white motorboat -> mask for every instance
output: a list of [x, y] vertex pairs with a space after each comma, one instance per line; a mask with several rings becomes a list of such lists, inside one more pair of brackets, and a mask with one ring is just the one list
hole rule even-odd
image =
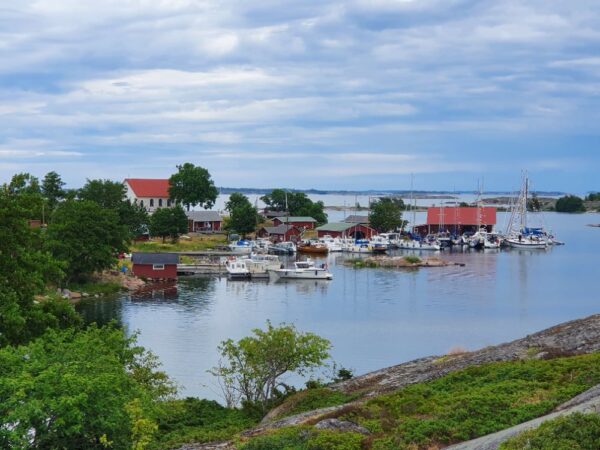
[[441, 245], [436, 241], [412, 239], [403, 239], [398, 241], [397, 245], [399, 249], [416, 250], [438, 251], [441, 250]]
[[250, 272], [246, 264], [245, 259], [240, 259], [233, 257], [229, 257], [225, 263], [225, 267], [227, 271], [229, 277], [233, 279], [244, 279], [250, 277]]
[[401, 238], [400, 233], [381, 233], [380, 236], [387, 240], [389, 243], [389, 248], [397, 248], [397, 244], [398, 242]]
[[344, 251], [352, 253], [372, 253], [373, 250], [368, 239], [357, 239], [352, 242], [345, 244]]
[[310, 258], [303, 261], [298, 261], [294, 263], [294, 268], [289, 268], [269, 269], [268, 271], [270, 279], [274, 281], [283, 280], [331, 280], [334, 276], [327, 270], [327, 266], [324, 264], [320, 267], [316, 267]]
[[385, 253], [390, 247], [390, 240], [386, 236], [380, 235], [376, 235], [371, 237], [370, 241], [371, 249], [373, 253]]
[[334, 238], [330, 235], [326, 235], [319, 239], [319, 241], [327, 246], [329, 252], [339, 252], [343, 251], [343, 241], [339, 238]]
[[252, 254], [249, 258], [245, 258], [243, 261], [249, 273], [249, 277], [253, 279], [262, 278], [269, 278], [268, 270], [273, 269], [271, 270], [279, 269], [281, 263], [279, 259], [276, 255]]

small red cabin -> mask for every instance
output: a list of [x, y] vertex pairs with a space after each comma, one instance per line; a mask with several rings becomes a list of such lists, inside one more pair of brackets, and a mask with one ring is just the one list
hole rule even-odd
[[177, 254], [169, 253], [132, 253], [133, 274], [138, 277], [156, 280], [173, 280], [177, 279], [177, 266], [179, 258]]
[[222, 223], [222, 218], [217, 211], [190, 211], [186, 213], [188, 218], [188, 232], [216, 232], [221, 231]]
[[302, 233], [297, 227], [290, 225], [285, 225], [281, 225], [272, 227], [263, 227], [258, 231], [257, 236], [263, 238], [269, 238], [273, 241], [296, 241]]

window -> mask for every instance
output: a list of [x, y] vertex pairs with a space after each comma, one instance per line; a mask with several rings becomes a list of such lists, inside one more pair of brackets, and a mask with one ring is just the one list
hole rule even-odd
[[167, 202], [167, 206], [170, 207], [171, 207], [172, 204], [171, 199], [168, 199]]
[[163, 206], [163, 199], [159, 199], [158, 202], [158, 206], [161, 207]]
[[164, 264], [153, 264], [153, 270], [163, 270], [165, 269]]
[[149, 201], [149, 203], [150, 207], [154, 207], [154, 199], [151, 198]]
[[144, 207], [144, 200], [140, 200], [140, 206]]

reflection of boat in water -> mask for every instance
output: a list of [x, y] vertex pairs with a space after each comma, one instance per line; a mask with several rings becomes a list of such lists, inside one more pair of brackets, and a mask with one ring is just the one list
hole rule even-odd
[[269, 269], [268, 271], [270, 279], [274, 281], [283, 280], [330, 280], [333, 278], [332, 274], [327, 271], [327, 267], [324, 263], [321, 267], [316, 267], [310, 258], [304, 261], [298, 261], [294, 263], [294, 268], [289, 268]]

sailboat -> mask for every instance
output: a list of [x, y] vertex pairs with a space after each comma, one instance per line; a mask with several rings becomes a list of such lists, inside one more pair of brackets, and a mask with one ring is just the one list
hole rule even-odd
[[538, 233], [531, 233], [527, 221], [527, 205], [529, 186], [529, 182], [526, 172], [523, 176], [519, 195], [515, 203], [511, 209], [511, 213], [507, 227], [506, 232], [505, 244], [513, 248], [530, 249], [546, 249], [551, 245], [547, 234], [540, 229]]

